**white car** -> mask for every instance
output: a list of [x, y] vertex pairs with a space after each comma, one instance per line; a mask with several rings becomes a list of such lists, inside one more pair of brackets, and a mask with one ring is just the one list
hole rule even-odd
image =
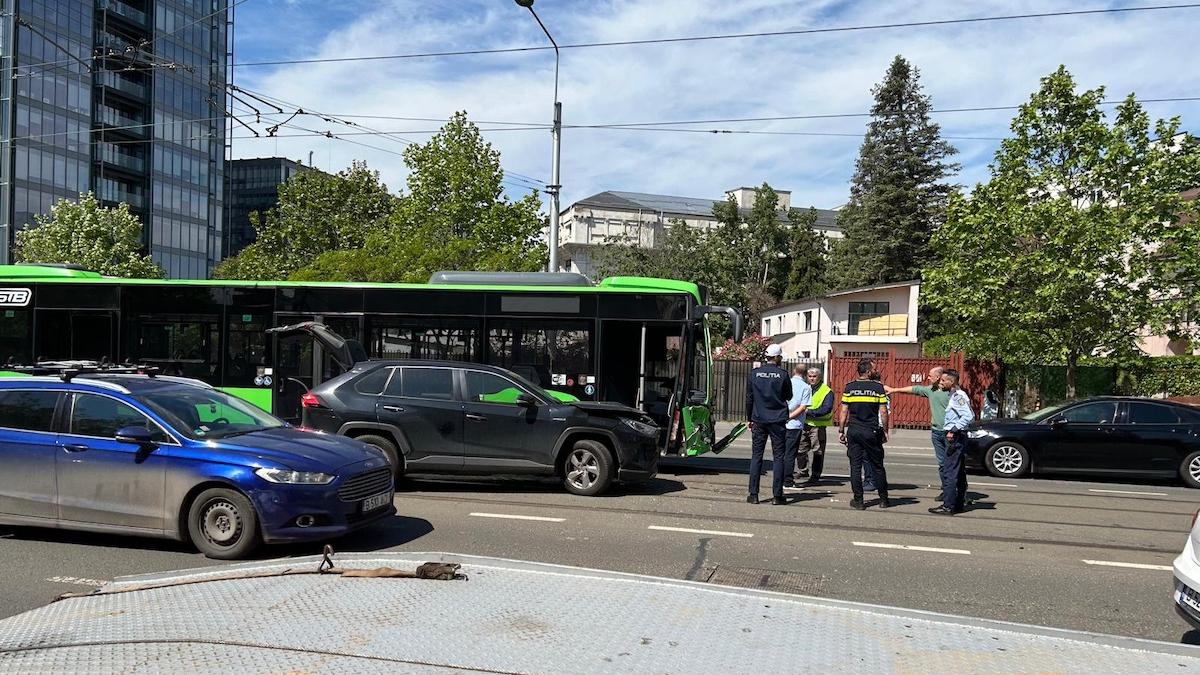
[[1173, 567], [1175, 582], [1174, 600], [1177, 612], [1195, 629], [1200, 629], [1200, 519], [1194, 516], [1190, 534], [1180, 555], [1174, 560]]

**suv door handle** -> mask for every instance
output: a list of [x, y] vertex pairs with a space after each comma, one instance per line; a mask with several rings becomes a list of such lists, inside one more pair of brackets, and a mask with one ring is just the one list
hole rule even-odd
[[394, 405], [381, 405], [382, 409], [387, 411], [396, 412], [403, 412], [406, 410], [403, 407]]
[[472, 413], [466, 413], [465, 417], [469, 420], [476, 421], [486, 421], [487, 417], [484, 415]]
[[87, 451], [89, 449], [88, 446], [81, 444], [68, 444], [63, 446], [66, 451], [74, 453], [79, 452]]

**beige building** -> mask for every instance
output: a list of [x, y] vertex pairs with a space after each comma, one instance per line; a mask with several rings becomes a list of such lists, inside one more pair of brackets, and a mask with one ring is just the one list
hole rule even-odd
[[921, 346], [917, 338], [920, 281], [907, 281], [832, 292], [823, 296], [791, 301], [763, 311], [760, 332], [782, 346], [785, 359], [825, 359], [831, 351], [838, 356], [875, 356], [893, 354], [897, 357], [921, 357]]
[[[665, 229], [674, 220], [681, 220], [691, 227], [707, 229], [717, 224], [712, 208], [721, 201], [705, 198], [694, 198], [619, 191], [605, 191], [573, 203], [562, 212], [560, 222], [560, 270], [581, 273], [593, 278], [594, 269], [592, 253], [595, 247], [614, 241], [646, 247], [654, 247], [660, 242]], [[816, 229], [827, 237], [838, 238], [842, 236], [835, 223], [836, 210], [817, 209]], [[741, 187], [726, 191], [726, 198], [733, 197], [742, 209], [751, 209], [756, 193], [755, 188]], [[780, 206], [785, 212], [793, 206], [790, 191], [779, 190]]]

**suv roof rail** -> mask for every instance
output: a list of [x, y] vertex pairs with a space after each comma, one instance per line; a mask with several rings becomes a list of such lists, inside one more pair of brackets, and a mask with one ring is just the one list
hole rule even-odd
[[31, 375], [56, 376], [65, 382], [69, 382], [78, 375], [87, 374], [122, 374], [145, 375], [152, 378], [159, 374], [159, 368], [155, 366], [127, 364], [123, 365], [112, 364], [105, 361], [65, 360], [61, 361], [42, 361], [32, 365], [22, 365], [4, 366], [5, 370]]

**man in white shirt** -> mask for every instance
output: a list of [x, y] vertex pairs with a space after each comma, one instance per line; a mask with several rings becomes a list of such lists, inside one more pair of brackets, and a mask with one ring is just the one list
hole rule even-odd
[[786, 439], [784, 463], [785, 468], [784, 487], [795, 487], [793, 473], [797, 468], [797, 457], [799, 448], [805, 432], [805, 421], [806, 413], [812, 401], [812, 390], [805, 377], [806, 367], [802, 365], [796, 365], [791, 378], [792, 396], [788, 401], [789, 415], [786, 425]]

